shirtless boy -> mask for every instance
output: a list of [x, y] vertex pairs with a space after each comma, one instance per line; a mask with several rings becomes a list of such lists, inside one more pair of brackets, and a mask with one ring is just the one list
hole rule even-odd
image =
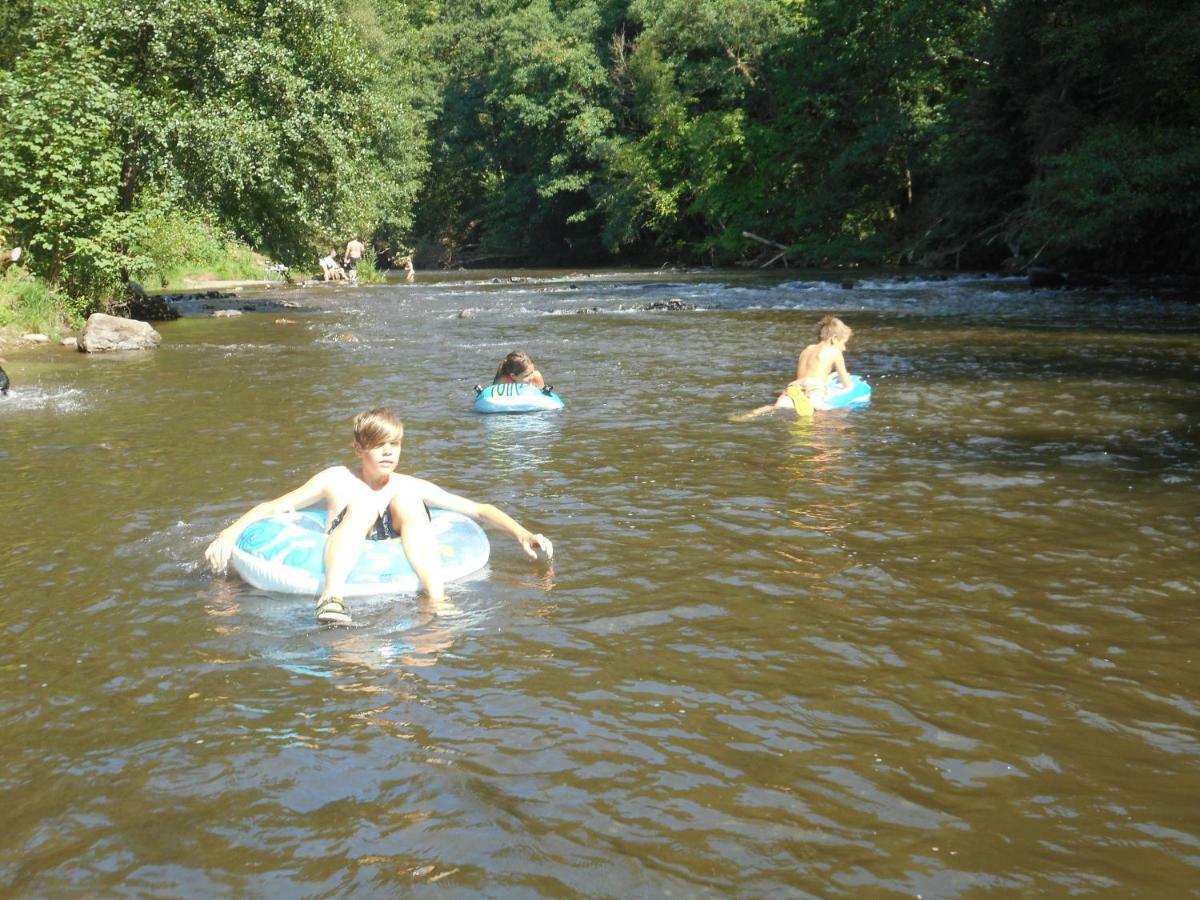
[[348, 277], [353, 281], [357, 278], [357, 267], [365, 252], [365, 246], [360, 237], [355, 237], [348, 242], [344, 251], [343, 266]]
[[843, 386], [847, 389], [852, 388], [852, 382], [844, 361], [844, 351], [852, 334], [852, 329], [839, 319], [827, 314], [819, 323], [818, 341], [805, 347], [798, 356], [795, 378], [777, 398], [774, 404], [765, 405], [737, 418], [744, 419], [781, 409], [791, 409], [802, 415], [811, 415], [813, 411], [813, 399], [828, 396], [828, 380], [831, 373], [836, 372]]
[[360, 554], [364, 539], [384, 540], [399, 537], [412, 567], [429, 599], [443, 612], [454, 608], [446, 601], [438, 552], [428, 513], [429, 506], [449, 509], [493, 525], [513, 536], [532, 559], [540, 548], [551, 559], [554, 547], [546, 536], [530, 532], [496, 506], [478, 503], [448, 492], [425, 480], [394, 472], [400, 456], [403, 425], [389, 409], [377, 408], [355, 416], [353, 449], [361, 465], [355, 470], [335, 465], [316, 474], [302, 486], [275, 499], [261, 502], [222, 531], [206, 550], [206, 559], [214, 571], [225, 571], [240, 533], [253, 521], [321, 503], [327, 508], [329, 538], [325, 550], [325, 580], [317, 602], [316, 619], [321, 624], [348, 624], [351, 620], [349, 610], [340, 593]]

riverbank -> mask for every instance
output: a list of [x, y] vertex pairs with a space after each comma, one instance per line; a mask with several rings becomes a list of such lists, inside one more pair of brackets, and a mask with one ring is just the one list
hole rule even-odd
[[[174, 300], [197, 301], [208, 299], [225, 299], [245, 289], [268, 289], [281, 286], [286, 283], [280, 280], [260, 279], [219, 279], [183, 278], [153, 295], [169, 297]], [[61, 340], [68, 337], [77, 337], [83, 325], [82, 320], [77, 328], [72, 327], [45, 332], [34, 332], [17, 325], [0, 326], [0, 353], [60, 344]], [[232, 292], [228, 296], [219, 292]]]

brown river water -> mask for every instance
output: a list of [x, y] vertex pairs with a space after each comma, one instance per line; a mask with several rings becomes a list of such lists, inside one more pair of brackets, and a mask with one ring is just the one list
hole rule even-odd
[[[1010, 279], [794, 281], [716, 272], [525, 272], [452, 273], [405, 285], [287, 289], [252, 297], [297, 305], [220, 320], [194, 304], [153, 352], [88, 356], [59, 348], [7, 354], [14, 392], [0, 401], [0, 557], [1, 893], [8, 896], [759, 896], [764, 897], [1195, 896], [1200, 879], [1200, 305], [1152, 292], [1034, 293]], [[283, 493], [323, 466], [351, 461], [349, 418], [370, 405], [392, 405], [407, 421], [402, 469], [500, 507], [555, 541], [554, 562], [530, 562], [510, 538], [492, 531], [492, 560], [480, 577], [450, 586], [461, 617], [430, 619], [411, 595], [357, 600], [354, 628], [317, 628], [311, 598], [268, 594], [204, 571], [201, 554], [216, 532], [257, 501]], [[734, 423], [731, 417], [773, 398], [824, 312], [840, 314], [855, 330], [846, 359], [875, 389], [868, 408]], [[556, 414], [477, 416], [470, 390], [513, 348], [527, 349], [568, 405]], [[635, 309], [674, 297], [699, 306], [694, 312]]]

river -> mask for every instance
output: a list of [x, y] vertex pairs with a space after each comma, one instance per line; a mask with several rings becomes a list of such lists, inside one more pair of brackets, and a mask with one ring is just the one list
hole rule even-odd
[[[0, 504], [3, 511], [0, 892], [18, 896], [782, 896], [1185, 895], [1200, 885], [1200, 466], [1200, 305], [1154, 291], [1030, 292], [1017, 279], [861, 277], [850, 286], [805, 275], [700, 272], [454, 272], [402, 284], [281, 290], [246, 299], [285, 306], [218, 319], [194, 303], [153, 352], [85, 356], [63, 349], [8, 353], [13, 394], [0, 400]], [[356, 600], [354, 628], [315, 627], [311, 599], [264, 594], [200, 564], [213, 535], [256, 501], [285, 492], [322, 466], [351, 462], [349, 418], [374, 405], [391, 405], [407, 423], [401, 468], [502, 508], [555, 541], [553, 562], [532, 562], [496, 531], [484, 576], [450, 586], [460, 618], [429, 618], [411, 596]], [[860, 410], [730, 421], [781, 389], [827, 311], [854, 327], [846, 360], [874, 386], [873, 403]], [[471, 412], [471, 388], [512, 348], [526, 349], [567, 404], [560, 413], [489, 418]], [[675, 298], [697, 309], [649, 312], [639, 306]]]

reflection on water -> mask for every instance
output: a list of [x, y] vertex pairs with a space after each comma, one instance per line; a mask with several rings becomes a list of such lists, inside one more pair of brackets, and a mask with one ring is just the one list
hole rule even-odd
[[486, 443], [487, 461], [494, 472], [500, 475], [509, 475], [519, 471], [536, 472], [541, 465], [549, 461], [554, 450], [559, 431], [558, 419], [563, 413], [557, 411], [520, 414], [491, 414], [478, 416]]
[[[53, 352], [5, 354], [15, 393], [0, 405], [0, 506], [6, 527], [0, 573], [6, 604], [0, 709], [6, 753], [0, 883], [8, 894], [394, 896], [441, 890], [468, 896], [934, 896], [1194, 893], [1200, 862], [1200, 697], [1193, 685], [1199, 591], [1200, 307], [1137, 293], [1032, 293], [1010, 279], [793, 281], [706, 270], [668, 273], [453, 273], [409, 285], [290, 292], [299, 326], [276, 326], [274, 314], [162, 323], [163, 348], [132, 360]], [[437, 616], [411, 595], [354, 601], [355, 628], [315, 628], [312, 598], [269, 595], [200, 567], [211, 536], [256, 501], [282, 493], [325, 465], [350, 461], [348, 421], [361, 408], [387, 404], [407, 422], [402, 469], [505, 511], [555, 541], [554, 563], [529, 561], [510, 537], [491, 531], [492, 558], [480, 577], [447, 586], [460, 616]], [[873, 402], [862, 410], [729, 421], [777, 392], [826, 311], [855, 327], [848, 367], [872, 381]], [[568, 403], [556, 414], [481, 416], [470, 410], [469, 387], [515, 345], [528, 349]], [[637, 308], [677, 297], [699, 309], [664, 314]]]

